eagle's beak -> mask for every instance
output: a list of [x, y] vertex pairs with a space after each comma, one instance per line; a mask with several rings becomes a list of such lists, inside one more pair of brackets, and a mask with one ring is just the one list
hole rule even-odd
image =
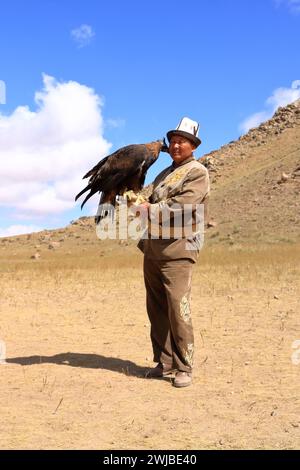
[[169, 153], [169, 149], [165, 139], [164, 137], [162, 141], [163, 144], [160, 151], [163, 152]]

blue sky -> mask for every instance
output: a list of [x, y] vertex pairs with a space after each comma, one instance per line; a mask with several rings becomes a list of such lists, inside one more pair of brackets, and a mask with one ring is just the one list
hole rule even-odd
[[[300, 97], [300, 0], [191, 0], [187, 2], [176, 0], [127, 1], [75, 0], [11, 0], [1, 3], [0, 56], [0, 79], [6, 86], [5, 98], [0, 93], [0, 236], [41, 228], [52, 228], [66, 225], [70, 220], [82, 215], [91, 215], [98, 201], [98, 195], [82, 213], [73, 200], [74, 195], [83, 187], [79, 177], [108, 152], [130, 143], [143, 143], [163, 137], [168, 130], [175, 127], [184, 115], [200, 122], [200, 136], [203, 142], [196, 153], [198, 157], [235, 139], [251, 125], [269, 117], [276, 107]], [[163, 154], [148, 173], [147, 182], [151, 181], [160, 170], [170, 163], [170, 157]]]

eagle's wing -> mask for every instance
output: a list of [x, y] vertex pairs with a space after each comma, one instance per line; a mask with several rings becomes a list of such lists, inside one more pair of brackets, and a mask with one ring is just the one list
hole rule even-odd
[[[131, 189], [131, 178], [136, 177], [141, 186], [143, 185], [146, 171], [156, 159], [145, 145], [141, 144], [134, 144], [122, 148], [113, 153], [102, 160], [85, 175], [84, 178], [89, 177], [89, 184], [76, 196], [75, 201], [84, 193], [89, 190], [90, 191], [82, 203], [81, 208], [91, 196], [97, 192], [108, 193], [112, 193], [112, 198], [115, 199], [115, 195], [127, 189]], [[116, 201], [108, 201], [113, 204]]]

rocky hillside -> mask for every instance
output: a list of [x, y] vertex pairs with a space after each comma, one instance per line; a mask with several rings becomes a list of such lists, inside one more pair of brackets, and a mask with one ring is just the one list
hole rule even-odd
[[211, 227], [207, 235], [209, 241], [234, 243], [245, 242], [264, 242], [271, 243], [300, 241], [300, 100], [279, 109], [270, 120], [263, 123], [258, 127], [250, 130], [247, 134], [215, 151], [203, 156], [201, 160], [209, 170], [211, 176], [212, 186], [210, 202], [210, 223]]

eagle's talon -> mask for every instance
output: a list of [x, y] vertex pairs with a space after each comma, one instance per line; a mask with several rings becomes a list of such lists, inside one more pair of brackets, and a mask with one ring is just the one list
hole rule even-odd
[[128, 190], [123, 193], [123, 198], [124, 198], [129, 202], [135, 202], [137, 198], [137, 196], [134, 192], [133, 190]]

